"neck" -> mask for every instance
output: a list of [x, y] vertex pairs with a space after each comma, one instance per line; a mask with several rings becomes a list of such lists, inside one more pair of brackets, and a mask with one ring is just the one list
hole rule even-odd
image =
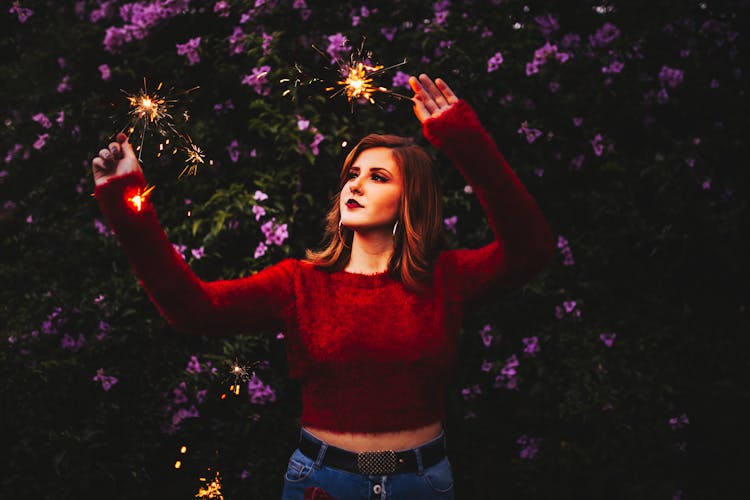
[[363, 274], [371, 274], [380, 273], [386, 271], [388, 267], [388, 263], [394, 251], [394, 245], [391, 233], [379, 231], [367, 232], [355, 231], [352, 243], [352, 247], [350, 259], [344, 270], [348, 272]]

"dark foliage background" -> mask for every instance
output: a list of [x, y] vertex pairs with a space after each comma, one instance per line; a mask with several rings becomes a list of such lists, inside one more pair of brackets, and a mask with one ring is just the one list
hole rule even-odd
[[[560, 239], [558, 260], [521, 290], [478, 306], [464, 325], [460, 372], [450, 390], [448, 433], [458, 498], [730, 498], [746, 488], [737, 454], [744, 452], [742, 407], [748, 407], [748, 252], [747, 167], [746, 34], [739, 29], [748, 12], [747, 1], [538, 2], [459, 0], [433, 2], [175, 1], [40, 1], [4, 2], [0, 23], [1, 200], [0, 327], [2, 497], [14, 498], [191, 498], [219, 470], [225, 498], [277, 498], [297, 432], [299, 388], [287, 376], [283, 341], [275, 331], [233, 338], [188, 336], [171, 330], [141, 291], [94, 201], [89, 161], [125, 122], [128, 105], [121, 90], [134, 93], [144, 84], [197, 90], [181, 101], [190, 118], [182, 127], [214, 162], [177, 180], [184, 163], [181, 154], [156, 156], [159, 137], [146, 135], [142, 161], [163, 226], [203, 279], [241, 277], [319, 243], [323, 220], [346, 148], [372, 130], [421, 137], [408, 102], [378, 96], [381, 104], [350, 107], [344, 98], [330, 99], [321, 86], [292, 87], [281, 79], [300, 76], [292, 65], [322, 74], [331, 61], [310, 47], [335, 50], [334, 34], [346, 36], [356, 48], [364, 36], [368, 47], [382, 64], [408, 63], [387, 73], [381, 82], [399, 93], [397, 71], [443, 76], [472, 106], [542, 208]], [[444, 182], [446, 223], [455, 246], [476, 247], [491, 237], [478, 205], [446, 158], [435, 152]], [[255, 372], [264, 385], [229, 394], [229, 365], [233, 362], [267, 361]], [[260, 226], [273, 218], [289, 232], [262, 255], [256, 248], [267, 239]], [[176, 48], [199, 36], [194, 48]]]

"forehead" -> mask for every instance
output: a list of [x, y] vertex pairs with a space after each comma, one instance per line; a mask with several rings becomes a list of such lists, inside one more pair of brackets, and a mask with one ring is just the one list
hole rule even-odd
[[399, 168], [393, 156], [392, 152], [389, 148], [381, 147], [374, 147], [366, 150], [360, 153], [352, 164], [352, 167], [357, 167], [361, 169], [369, 169], [380, 168], [385, 169], [394, 174], [399, 174]]

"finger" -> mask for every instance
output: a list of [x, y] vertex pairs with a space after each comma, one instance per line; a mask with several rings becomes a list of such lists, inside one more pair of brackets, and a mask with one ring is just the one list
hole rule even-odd
[[435, 81], [436, 84], [441, 91], [449, 105], [456, 103], [458, 99], [452, 90], [443, 79], [437, 78]]
[[114, 158], [110, 150], [105, 148], [106, 149], [101, 149], [98, 154], [99, 157], [103, 160], [105, 164], [108, 164], [113, 163]]
[[441, 91], [438, 89], [428, 75], [424, 74], [420, 74], [420, 81], [423, 87], [426, 91], [436, 103], [438, 108], [441, 108], [447, 106], [447, 102]]
[[420, 122], [424, 122], [428, 118], [432, 115], [431, 114], [428, 109], [424, 106], [424, 103], [415, 97], [412, 100], [414, 104], [414, 110], [416, 115]]
[[97, 156], [97, 157], [93, 159], [92, 164], [92, 168], [93, 168], [95, 172], [106, 172], [111, 169], [107, 167], [102, 158]]
[[112, 154], [115, 159], [119, 160], [122, 156], [122, 151], [119, 143], [115, 142], [113, 142], [109, 144], [108, 148]]
[[124, 157], [136, 158], [132, 145], [129, 141], [127, 136], [123, 133], [119, 133], [117, 137], [118, 144], [120, 142], [122, 152]]

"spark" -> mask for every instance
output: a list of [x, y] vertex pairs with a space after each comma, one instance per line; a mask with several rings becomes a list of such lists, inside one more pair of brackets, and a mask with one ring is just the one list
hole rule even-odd
[[221, 491], [221, 482], [220, 473], [216, 470], [214, 478], [210, 482], [205, 478], [201, 477], [199, 480], [206, 484], [200, 487], [195, 497], [199, 498], [216, 499], [223, 500], [224, 497]]
[[[130, 93], [122, 89], [130, 106], [128, 113], [129, 122], [122, 130], [128, 129], [128, 136], [137, 131], [140, 136], [140, 143], [135, 146], [138, 153], [138, 160], [141, 161], [147, 132], [167, 138], [165, 142], [159, 143], [159, 150], [156, 156], [160, 157], [164, 150], [164, 145], [170, 143], [169, 136], [176, 136], [183, 139], [187, 135], [179, 131], [172, 113], [176, 105], [179, 101], [178, 96], [185, 95], [199, 88], [197, 86], [184, 91], [176, 92], [172, 89], [163, 93], [164, 83], [160, 82], [154, 91], [149, 91], [145, 76], [143, 82], [143, 87], [135, 93]], [[188, 155], [190, 164], [194, 165], [192, 172], [197, 171], [197, 158], [202, 159], [202, 152], [199, 148], [196, 152], [193, 144], [187, 141], [185, 148], [193, 152]], [[186, 124], [190, 118], [189, 111], [185, 110], [177, 114]], [[173, 153], [177, 151], [178, 148], [174, 148]]]
[[[184, 175], [196, 175], [198, 168], [206, 163], [205, 158], [205, 154], [201, 148], [195, 144], [189, 136], [185, 135], [184, 138], [185, 143], [180, 148], [186, 155], [185, 166], [177, 178], [181, 178]], [[209, 165], [213, 165], [213, 160], [209, 160]]]
[[134, 192], [131, 191], [132, 194], [126, 195], [126, 201], [138, 212], [142, 211], [143, 205], [147, 200], [153, 190], [154, 190], [155, 186], [152, 186], [144, 188], [139, 188]]
[[[247, 365], [240, 364], [236, 358], [231, 365], [228, 377], [227, 378], [232, 380], [228, 391], [237, 396], [239, 395], [241, 388], [241, 383], [247, 383], [255, 374], [254, 368], [258, 367], [263, 362], [259, 361], [255, 361]], [[221, 395], [221, 399], [226, 399], [226, 395], [225, 393]]]
[[[294, 67], [298, 75], [293, 81], [290, 77], [279, 81], [283, 83], [293, 83], [294, 88], [306, 86], [316, 82], [322, 82], [326, 84], [325, 91], [331, 93], [330, 98], [345, 94], [353, 110], [355, 102], [377, 104], [375, 95], [384, 94], [400, 99], [412, 100], [408, 96], [397, 93], [378, 83], [378, 78], [388, 71], [406, 64], [406, 59], [399, 63], [387, 67], [381, 64], [373, 63], [373, 52], [364, 49], [364, 37], [358, 50], [352, 51], [347, 62], [340, 58], [336, 58], [334, 62], [337, 66], [337, 77], [333, 79], [323, 79], [315, 77], [305, 77], [303, 69], [296, 63]], [[328, 58], [327, 54], [314, 45], [311, 47], [322, 56]], [[283, 96], [289, 95], [293, 90], [288, 89], [283, 92]]]
[[373, 55], [372, 50], [365, 50], [365, 41], [364, 36], [357, 51], [351, 51], [348, 63], [337, 57], [336, 61], [339, 67], [339, 74], [344, 78], [337, 81], [338, 89], [334, 85], [327, 87], [326, 91], [332, 92], [331, 98], [345, 93], [353, 109], [354, 103], [365, 101], [375, 105], [374, 94], [383, 93], [402, 99], [410, 99], [409, 97], [390, 91], [386, 87], [376, 84], [376, 77], [390, 70], [406, 64], [406, 59], [399, 63], [386, 67], [384, 65], [372, 63]]

